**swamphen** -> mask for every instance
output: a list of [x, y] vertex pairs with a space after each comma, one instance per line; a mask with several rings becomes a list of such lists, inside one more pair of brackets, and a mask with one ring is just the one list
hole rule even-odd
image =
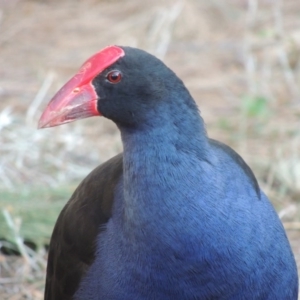
[[165, 300], [200, 299], [242, 299], [281, 300], [298, 299], [298, 280], [296, 264], [283, 227], [272, 205], [260, 188], [251, 170], [239, 155], [226, 145], [207, 137], [204, 124], [195, 102], [181, 80], [157, 58], [141, 50], [128, 47], [110, 46], [91, 57], [71, 80], [54, 96], [39, 121], [39, 128], [55, 126], [89, 116], [101, 115], [112, 120], [120, 129], [124, 152], [114, 157], [94, 170], [84, 179], [62, 211], [56, 223], [50, 243], [45, 296], [46, 300], [90, 299], [119, 300], [154, 299]]

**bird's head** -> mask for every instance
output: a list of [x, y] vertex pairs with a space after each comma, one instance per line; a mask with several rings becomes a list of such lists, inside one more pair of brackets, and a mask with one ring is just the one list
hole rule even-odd
[[181, 80], [168, 68], [161, 61], [145, 51], [129, 47], [109, 46], [91, 57], [82, 65], [77, 74], [70, 79], [57, 93], [50, 102], [40, 118], [38, 127], [42, 128], [55, 126], [74, 121], [78, 119], [83, 118], [102, 115], [112, 120], [117, 124], [123, 126], [135, 126], [149, 121], [154, 116], [161, 115], [165, 103], [167, 106], [180, 105], [180, 103], [167, 103], [171, 101], [170, 93], [183, 90], [188, 94]]

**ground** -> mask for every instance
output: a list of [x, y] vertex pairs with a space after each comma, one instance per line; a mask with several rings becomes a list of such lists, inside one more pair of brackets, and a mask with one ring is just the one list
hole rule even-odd
[[[182, 78], [196, 100], [206, 124], [209, 135], [228, 144], [241, 154], [254, 171], [263, 190], [267, 193], [277, 210], [287, 230], [296, 258], [300, 263], [300, 219], [299, 200], [300, 190], [299, 125], [300, 103], [300, 2], [296, 0], [216, 0], [212, 1], [198, 0], [175, 1], [101, 0], [74, 1], [68, 0], [0, 0], [0, 210], [0, 233], [2, 253], [0, 257], [0, 299], [42, 299], [46, 261], [46, 246], [59, 211], [81, 179], [96, 166], [121, 150], [120, 136], [114, 125], [103, 118], [85, 120], [56, 128], [36, 130], [37, 122], [43, 108], [55, 92], [80, 66], [90, 55], [110, 44], [127, 45], [143, 48], [159, 57]], [[21, 256], [7, 255], [13, 245]]]

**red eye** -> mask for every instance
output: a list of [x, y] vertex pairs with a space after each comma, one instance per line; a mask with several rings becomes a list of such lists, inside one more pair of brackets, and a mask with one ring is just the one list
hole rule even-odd
[[122, 74], [121, 72], [117, 70], [113, 70], [108, 73], [106, 77], [109, 82], [115, 84], [120, 82], [122, 78]]

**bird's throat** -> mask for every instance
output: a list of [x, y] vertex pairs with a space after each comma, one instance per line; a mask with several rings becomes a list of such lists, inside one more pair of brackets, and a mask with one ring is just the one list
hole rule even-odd
[[[122, 136], [124, 149], [124, 157], [123, 161], [124, 165], [123, 189], [124, 193], [124, 214], [126, 223], [130, 226], [139, 227], [152, 231], [167, 223], [173, 228], [179, 217], [192, 207], [195, 200], [195, 186], [199, 186], [199, 175], [203, 163], [206, 164], [206, 136], [201, 132], [196, 133], [192, 138], [179, 132], [176, 132], [176, 128], [166, 133], [164, 128], [160, 128], [145, 132], [140, 131], [132, 132], [122, 132]], [[202, 191], [196, 190], [197, 195]]]

